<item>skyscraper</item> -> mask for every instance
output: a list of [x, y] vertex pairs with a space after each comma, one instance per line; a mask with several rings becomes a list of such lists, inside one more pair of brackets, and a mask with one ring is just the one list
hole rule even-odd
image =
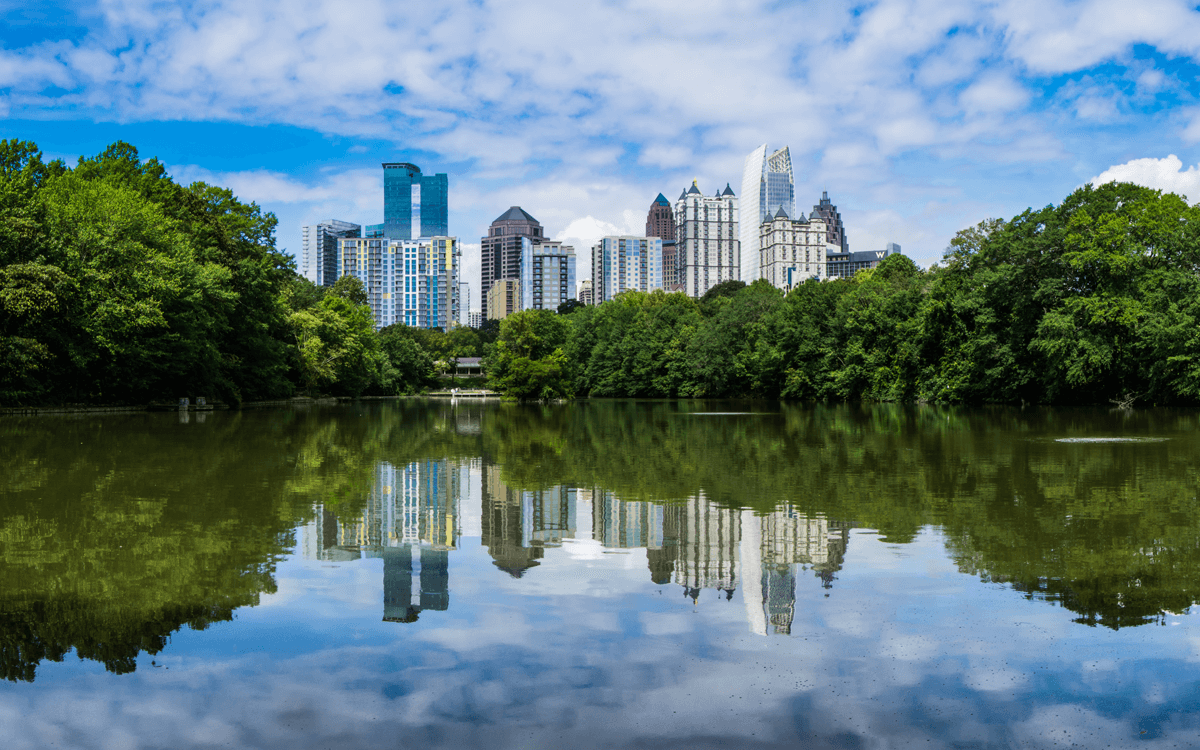
[[593, 282], [592, 287], [592, 304], [598, 304], [611, 299], [622, 292], [633, 290], [647, 292], [663, 287], [663, 260], [662, 239], [655, 237], [612, 236], [603, 238], [592, 249]]
[[356, 238], [339, 240], [338, 266], [340, 275], [351, 275], [363, 281], [377, 329], [399, 322], [414, 327], [448, 330], [458, 324], [460, 303], [458, 279], [461, 262], [461, 251], [457, 237], [434, 237], [426, 239], [400, 241], [383, 239]]
[[448, 178], [446, 174], [422, 175], [420, 167], [407, 163], [384, 163], [384, 210], [383, 237], [393, 240], [406, 240], [448, 235]]
[[788, 146], [767, 155], [768, 147], [764, 144], [746, 156], [743, 174], [741, 198], [740, 259], [740, 279], [748, 284], [760, 277], [759, 233], [761, 224], [775, 215], [781, 206], [789, 217], [796, 216], [793, 170]]
[[576, 256], [573, 247], [564, 245], [558, 241], [521, 237], [522, 250], [520, 272], [520, 310], [537, 309], [557, 310], [558, 306], [573, 298], [576, 285]]
[[483, 319], [498, 317], [488, 314], [488, 293], [495, 281], [502, 279], [519, 279], [521, 274], [522, 237], [541, 239], [544, 235], [542, 226], [535, 218], [517, 206], [513, 206], [492, 222], [488, 232], [488, 236], [481, 238], [481, 272], [480, 295]]
[[338, 277], [337, 255], [339, 239], [361, 237], [362, 228], [360, 225], [333, 219], [302, 227], [302, 249], [299, 260], [301, 275], [320, 286], [331, 286]]
[[[698, 298], [718, 283], [739, 278], [739, 201], [729, 185], [713, 197], [703, 196], [694, 181], [692, 186], [681, 194], [674, 207], [676, 231], [676, 250], [674, 274], [676, 288]], [[594, 280], [598, 284], [599, 275], [593, 272]], [[672, 272], [669, 268], [666, 276], [671, 277]]]
[[844, 226], [836, 205], [832, 204], [826, 191], [823, 191], [821, 201], [813, 207], [813, 213], [821, 217], [827, 223], [827, 244], [839, 248], [843, 254], [849, 252]]
[[674, 291], [682, 287], [678, 283], [675, 272], [676, 266], [676, 232], [673, 208], [663, 194], [659, 192], [648, 213], [645, 233], [647, 237], [658, 237], [662, 239], [663, 253], [663, 288], [669, 291]]

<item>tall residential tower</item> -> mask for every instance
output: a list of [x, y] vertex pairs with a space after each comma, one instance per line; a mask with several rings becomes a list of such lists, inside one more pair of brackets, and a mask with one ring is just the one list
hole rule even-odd
[[[700, 297], [712, 287], [722, 282], [739, 279], [739, 201], [729, 185], [713, 197], [703, 196], [694, 181], [691, 187], [683, 192], [674, 207], [676, 231], [675, 268], [663, 271], [669, 279], [673, 273], [676, 284], [675, 288], [695, 297]], [[594, 280], [598, 284], [598, 275], [593, 270]]]

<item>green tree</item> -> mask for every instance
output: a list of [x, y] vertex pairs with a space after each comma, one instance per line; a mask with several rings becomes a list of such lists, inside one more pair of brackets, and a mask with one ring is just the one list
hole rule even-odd
[[489, 380], [491, 388], [520, 401], [549, 400], [573, 397], [574, 391], [573, 379], [568, 360], [564, 352], [570, 326], [565, 318], [547, 310], [525, 310], [506, 317], [501, 324], [500, 335], [493, 354], [489, 359]]

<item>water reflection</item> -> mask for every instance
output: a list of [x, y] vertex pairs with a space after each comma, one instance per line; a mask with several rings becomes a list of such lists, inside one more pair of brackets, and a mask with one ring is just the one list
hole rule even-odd
[[[609, 490], [558, 485], [538, 490], [518, 490], [507, 485], [500, 466], [476, 460], [413, 461], [401, 468], [380, 461], [357, 516], [340, 521], [336, 513], [318, 504], [311, 521], [300, 530], [299, 551], [309, 559], [336, 562], [383, 558], [383, 621], [415, 623], [422, 611], [445, 611], [450, 603], [448, 554], [457, 548], [464, 510], [474, 510], [481, 518], [481, 540], [496, 567], [518, 580], [540, 564], [547, 548], [561, 547], [565, 540], [593, 539], [608, 550], [645, 550], [652, 583], [677, 586], [683, 595], [698, 605], [703, 590], [712, 590], [718, 600], [731, 601], [741, 586], [749, 630], [760, 635], [789, 633], [795, 607], [797, 572], [809, 571], [825, 590], [831, 588], [846, 552], [851, 524], [803, 514], [786, 503], [767, 513], [723, 507], [699, 495], [669, 504], [622, 499]], [[478, 509], [463, 508], [472, 473], [482, 479]], [[591, 519], [581, 530], [577, 518]]]
[[1200, 596], [1200, 480], [1196, 412], [1109, 413], [780, 405], [775, 412], [750, 415], [705, 404], [609, 402], [530, 408], [504, 404], [403, 402], [293, 411], [95, 416], [67, 419], [12, 418], [0, 423], [0, 665], [7, 680], [32, 680], [38, 665], [74, 653], [119, 674], [134, 670], [138, 653], [158, 654], [180, 628], [205, 629], [277, 591], [277, 563], [291, 550], [322, 562], [379, 561], [382, 619], [403, 623], [428, 622], [454, 610], [450, 576], [464, 536], [477, 537], [493, 567], [521, 585], [574, 558], [549, 554], [587, 541], [610, 551], [645, 551], [645, 579], [698, 607], [745, 608], [738, 616], [750, 633], [788, 635], [804, 599], [833, 592], [855, 528], [878, 529], [884, 541], [904, 546], [932, 527], [957, 569], [1075, 613], [1077, 623], [1116, 630], [1156, 622], [1189, 609]]

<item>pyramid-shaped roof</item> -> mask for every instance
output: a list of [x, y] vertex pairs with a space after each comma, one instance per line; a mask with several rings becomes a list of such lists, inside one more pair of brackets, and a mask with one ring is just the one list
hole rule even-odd
[[729, 183], [727, 181], [727, 186], [721, 194], [723, 198], [723, 196], [734, 196], [736, 197], [734, 192], [731, 188]]
[[686, 194], [700, 194], [695, 179], [690, 188], [686, 192]]
[[781, 204], [778, 209], [774, 216], [775, 219], [779, 219], [781, 218], [786, 219], [790, 218], [783, 205]]
[[496, 219], [493, 223], [497, 223], [503, 221], [514, 221], [529, 222], [540, 225], [540, 223], [531, 215], [518, 206], [513, 206]]
[[659, 193], [657, 197], [653, 203], [659, 205], [669, 206], [670, 204], [662, 193]]

